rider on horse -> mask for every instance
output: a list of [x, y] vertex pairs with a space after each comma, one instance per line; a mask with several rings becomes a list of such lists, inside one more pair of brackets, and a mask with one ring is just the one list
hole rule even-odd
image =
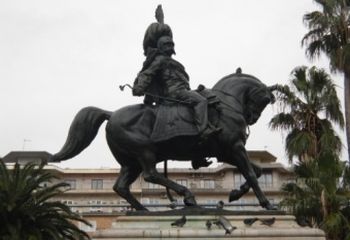
[[[147, 92], [154, 96], [157, 95], [168, 99], [172, 99], [176, 102], [185, 102], [194, 109], [194, 121], [198, 130], [202, 142], [206, 141], [207, 139], [221, 130], [211, 125], [208, 120], [208, 102], [206, 98], [201, 95], [196, 91], [191, 90], [189, 84], [189, 77], [185, 70], [184, 66], [179, 62], [170, 57], [175, 53], [170, 26], [163, 23], [153, 23], [147, 30], [145, 36], [144, 45], [146, 57], [142, 70], [139, 73], [134, 82], [133, 89], [133, 95], [138, 96], [146, 95], [145, 100], [145, 104], [152, 104], [156, 102], [160, 104], [166, 104], [165, 101], [158, 100], [153, 97], [147, 96]], [[155, 39], [157, 45], [155, 49], [154, 46], [147, 46], [155, 43]], [[148, 41], [148, 39], [153, 37], [153, 41]], [[167, 33], [164, 29], [168, 29]], [[160, 30], [163, 32], [159, 34]]]

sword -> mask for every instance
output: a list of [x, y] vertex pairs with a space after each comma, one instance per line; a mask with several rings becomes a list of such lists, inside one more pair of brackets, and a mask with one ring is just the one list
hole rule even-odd
[[[153, 94], [148, 92], [144, 92], [144, 94], [152, 97], [165, 100], [173, 102], [175, 102], [187, 105], [192, 105], [190, 101], [184, 101], [173, 98], [166, 97]], [[119, 85], [119, 89], [122, 91], [124, 91], [125, 87], [127, 87], [131, 89], [132, 91], [133, 89], [133, 87], [129, 84], [125, 84], [123, 85]]]

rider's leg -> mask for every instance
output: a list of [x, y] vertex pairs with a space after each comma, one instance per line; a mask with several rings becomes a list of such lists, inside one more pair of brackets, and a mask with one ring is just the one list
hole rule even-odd
[[218, 133], [222, 129], [218, 129], [211, 125], [208, 120], [208, 103], [207, 99], [195, 91], [186, 90], [182, 90], [177, 92], [176, 97], [182, 100], [188, 101], [192, 103], [194, 111], [194, 116], [196, 125], [201, 136], [202, 141], [204, 141], [214, 134]]
[[208, 104], [207, 99], [200, 95], [198, 92], [194, 91], [187, 90], [183, 89], [185, 90], [177, 90], [173, 97], [182, 101], [186, 101], [190, 102], [193, 107], [194, 111], [194, 119], [199, 132], [201, 132], [205, 130], [208, 124]]

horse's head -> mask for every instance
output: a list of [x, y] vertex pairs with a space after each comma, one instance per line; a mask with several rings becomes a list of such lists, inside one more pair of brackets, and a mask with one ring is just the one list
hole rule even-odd
[[272, 103], [276, 100], [272, 93], [273, 89], [274, 91], [276, 86], [268, 87], [255, 77], [251, 75], [240, 73], [242, 72], [237, 72], [221, 79], [212, 89], [218, 93], [215, 94], [220, 95], [221, 101], [225, 103], [225, 105], [230, 107], [235, 113], [240, 112], [244, 116], [245, 120], [248, 125], [253, 125], [259, 118], [263, 110], [264, 110], [268, 103]]
[[274, 103], [275, 99], [274, 95], [272, 93], [272, 89], [261, 83], [257, 86], [251, 88], [247, 90], [246, 95], [244, 110], [244, 116], [248, 125], [252, 125], [255, 124], [260, 117], [262, 112], [269, 103]]

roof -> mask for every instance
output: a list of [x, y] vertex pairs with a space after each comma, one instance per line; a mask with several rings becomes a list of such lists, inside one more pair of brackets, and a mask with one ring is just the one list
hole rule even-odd
[[44, 161], [46, 162], [51, 155], [51, 154], [45, 151], [11, 151], [11, 152], [4, 156], [3, 159], [4, 162], [9, 162], [7, 163], [13, 162], [13, 163], [23, 159], [28, 160], [39, 160]]

